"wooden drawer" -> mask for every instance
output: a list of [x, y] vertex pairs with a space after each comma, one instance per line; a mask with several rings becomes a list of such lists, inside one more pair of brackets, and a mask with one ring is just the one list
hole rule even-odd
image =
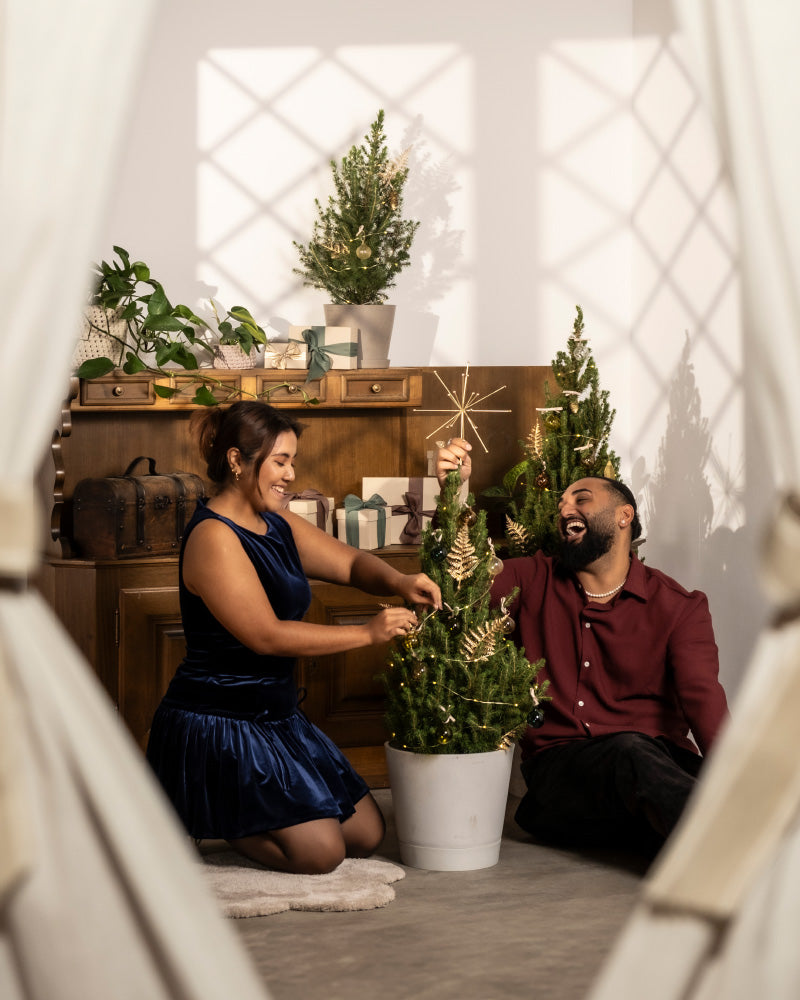
[[[202, 374], [207, 379], [205, 386], [219, 403], [223, 403], [240, 398], [241, 379], [239, 374], [222, 370], [203, 370]], [[169, 407], [184, 407], [191, 406], [196, 393], [201, 386], [197, 380], [184, 376], [176, 376], [165, 383], [168, 387], [178, 389], [168, 400]]]
[[358, 404], [373, 406], [383, 404], [409, 403], [411, 393], [410, 376], [406, 373], [393, 372], [390, 368], [383, 370], [372, 370], [366, 374], [362, 371], [347, 372], [341, 373], [341, 402], [349, 405]]
[[80, 380], [80, 405], [85, 406], [114, 407], [140, 406], [154, 405], [155, 397], [151, 378], [122, 375], [118, 378], [109, 377], [90, 381]]
[[321, 405], [327, 401], [328, 393], [328, 378], [316, 379], [309, 382], [305, 381], [306, 371], [286, 371], [280, 373], [280, 378], [274, 373], [257, 376], [255, 389], [257, 396], [278, 407], [283, 406], [302, 407], [305, 397], [316, 398]]

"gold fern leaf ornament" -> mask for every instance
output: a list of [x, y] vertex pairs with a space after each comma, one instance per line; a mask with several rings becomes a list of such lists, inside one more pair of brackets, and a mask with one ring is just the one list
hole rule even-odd
[[526, 444], [529, 455], [533, 458], [537, 458], [541, 457], [543, 445], [543, 438], [540, 421], [538, 419], [536, 423], [529, 433]]
[[506, 517], [506, 527], [508, 536], [514, 543], [520, 547], [525, 547], [529, 541], [529, 535], [526, 529], [521, 523], [514, 521], [508, 514]]
[[446, 559], [448, 572], [453, 579], [459, 584], [471, 576], [479, 562], [469, 536], [469, 527], [463, 523], [458, 530], [453, 547], [447, 555]]

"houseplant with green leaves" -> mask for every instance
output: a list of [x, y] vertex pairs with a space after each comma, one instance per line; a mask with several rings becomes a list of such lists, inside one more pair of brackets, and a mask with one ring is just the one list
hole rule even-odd
[[[117, 317], [123, 324], [122, 332], [111, 335], [119, 344], [125, 359], [121, 367], [127, 375], [146, 370], [162, 371], [170, 362], [188, 371], [195, 371], [200, 367], [194, 350], [212, 353], [204, 338], [198, 334], [198, 329], [207, 325], [188, 307], [181, 304], [173, 306], [167, 296], [162, 284], [152, 277], [150, 267], [142, 261], [132, 260], [126, 249], [114, 245], [115, 259], [94, 264], [95, 283], [89, 304]], [[110, 356], [100, 356], [83, 361], [75, 373], [80, 377], [90, 379], [108, 374], [118, 366]]]
[[[214, 319], [213, 324], [183, 304], [172, 305], [161, 283], [152, 277], [151, 269], [145, 262], [133, 259], [126, 249], [114, 245], [115, 258], [93, 265], [95, 281], [87, 312], [87, 322], [98, 333], [111, 334], [103, 339], [110, 344], [109, 352], [89, 358], [76, 366], [76, 374], [83, 379], [100, 378], [120, 368], [126, 376], [147, 372], [165, 381], [152, 385], [155, 394], [165, 399], [191, 391], [191, 403], [209, 406], [241, 397], [244, 393], [241, 388], [213, 375], [209, 368], [201, 367], [198, 357], [211, 363], [223, 346], [249, 355], [255, 345], [267, 343], [266, 334], [246, 307], [235, 306], [221, 314], [215, 303], [211, 303]], [[269, 399], [270, 394], [289, 383], [272, 383], [263, 387], [258, 397]], [[314, 406], [318, 401], [300, 388], [303, 403]]]

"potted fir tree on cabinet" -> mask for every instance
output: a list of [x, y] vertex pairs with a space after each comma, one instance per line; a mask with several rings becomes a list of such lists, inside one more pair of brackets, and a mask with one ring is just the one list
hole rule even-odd
[[420, 223], [402, 218], [403, 190], [408, 174], [408, 150], [393, 158], [389, 158], [384, 131], [384, 111], [380, 110], [361, 146], [353, 146], [338, 164], [331, 160], [335, 194], [331, 195], [325, 208], [316, 198], [317, 216], [308, 245], [294, 242], [302, 266], [293, 270], [302, 278], [304, 285], [326, 290], [332, 301], [324, 306], [326, 325], [356, 327], [361, 331], [360, 367], [388, 367], [390, 341], [396, 306], [386, 304], [387, 290], [395, 285], [397, 274], [410, 263], [410, 248]]
[[541, 726], [547, 681], [538, 685], [536, 678], [543, 661], [531, 665], [509, 637], [515, 626], [506, 609], [514, 595], [506, 595], [497, 608], [488, 607], [492, 580], [503, 567], [487, 535], [485, 513], [473, 511], [471, 495], [463, 505], [459, 500], [459, 473], [450, 473], [437, 503], [437, 519], [424, 531], [420, 552], [422, 569], [442, 587], [443, 610], [422, 614], [416, 631], [396, 641], [383, 679], [387, 697], [386, 720], [390, 735], [386, 750], [401, 857], [407, 865], [435, 870], [467, 870], [493, 866], [498, 860], [514, 747], [527, 725]]

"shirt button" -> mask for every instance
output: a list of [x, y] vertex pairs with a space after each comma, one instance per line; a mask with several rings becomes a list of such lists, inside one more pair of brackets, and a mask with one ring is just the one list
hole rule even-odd
[[589, 661], [585, 661], [582, 665], [586, 668], [588, 668], [590, 665]]
[[584, 705], [584, 701], [580, 700], [582, 701], [578, 701], [578, 705], [579, 707], [583, 707]]
[[587, 629], [591, 627], [591, 623], [587, 622], [585, 624], [585, 628], [587, 628]]

